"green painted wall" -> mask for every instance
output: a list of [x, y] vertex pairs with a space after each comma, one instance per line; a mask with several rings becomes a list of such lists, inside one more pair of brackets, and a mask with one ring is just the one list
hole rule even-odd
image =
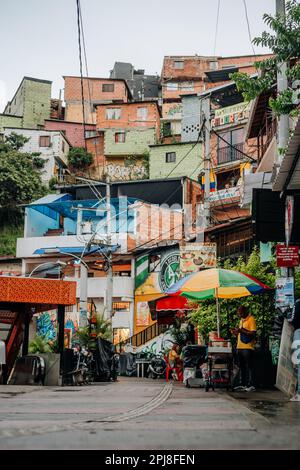
[[4, 115], [6, 114], [0, 114], [0, 132], [3, 132], [4, 129], [2, 128], [7, 127], [12, 127], [21, 128], [23, 127], [22, 118], [23, 117]]
[[24, 104], [23, 127], [35, 128], [38, 125], [44, 125], [44, 120], [50, 118], [51, 85], [47, 83], [25, 80], [24, 83]]
[[[198, 179], [198, 175], [203, 167], [203, 145], [200, 143], [196, 145], [193, 143], [181, 143], [177, 144], [173, 144], [161, 145], [150, 147], [150, 179], [154, 178], [158, 178], [186, 176], [196, 180]], [[166, 163], [166, 152], [176, 152], [176, 161], [171, 163]], [[170, 173], [173, 168], [174, 170], [170, 175]]]
[[155, 129], [152, 128], [143, 130], [131, 129], [127, 129], [126, 132], [125, 143], [115, 143], [115, 133], [121, 131], [117, 129], [111, 129], [105, 130], [104, 149], [104, 155], [118, 155], [123, 156], [138, 155], [142, 155], [149, 150], [149, 145], [154, 145], [156, 142], [156, 136]]
[[22, 116], [23, 120], [22, 127], [27, 128], [36, 128], [40, 125], [44, 125], [44, 120], [50, 118], [51, 94], [51, 82], [38, 81], [37, 79], [30, 79], [24, 77], [18, 89], [10, 102], [6, 106], [4, 113], [13, 116]]

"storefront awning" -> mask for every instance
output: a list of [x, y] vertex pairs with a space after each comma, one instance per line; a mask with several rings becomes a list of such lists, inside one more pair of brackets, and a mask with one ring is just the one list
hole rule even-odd
[[163, 311], [167, 311], [188, 310], [193, 310], [193, 309], [189, 304], [188, 300], [184, 297], [175, 295], [177, 296], [169, 296], [159, 299], [156, 303], [156, 311], [158, 312]]
[[[65, 254], [77, 254], [82, 255], [84, 252], [84, 255], [88, 255], [96, 253], [101, 254], [108, 254], [108, 247], [104, 245], [98, 245], [86, 250], [83, 246], [73, 247], [54, 247], [40, 248], [34, 251], [34, 254], [44, 255], [45, 254], [54, 254], [58, 253]], [[109, 251], [114, 252], [118, 249], [119, 245], [114, 245], [109, 247]]]

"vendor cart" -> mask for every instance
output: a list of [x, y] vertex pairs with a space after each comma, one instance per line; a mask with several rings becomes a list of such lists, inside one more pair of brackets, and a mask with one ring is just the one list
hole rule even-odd
[[232, 386], [233, 359], [232, 348], [230, 341], [226, 340], [216, 340], [210, 342], [208, 346], [208, 359], [206, 372], [204, 376], [205, 378], [205, 390], [209, 391], [210, 387], [213, 391], [215, 388], [215, 384], [221, 387], [225, 386], [228, 391]]

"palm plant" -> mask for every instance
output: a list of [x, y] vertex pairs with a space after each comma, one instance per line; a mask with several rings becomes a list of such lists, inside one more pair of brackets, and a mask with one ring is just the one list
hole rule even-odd
[[79, 342], [80, 346], [90, 349], [94, 349], [96, 345], [97, 338], [101, 338], [107, 340], [112, 340], [112, 333], [111, 324], [109, 320], [105, 318], [103, 313], [99, 314], [100, 313], [96, 314], [94, 322], [87, 326], [82, 328], [78, 329], [74, 336], [74, 340]]
[[50, 346], [45, 338], [45, 337], [39, 335], [35, 335], [34, 339], [30, 342], [29, 347], [29, 353], [33, 354], [40, 353], [47, 353], [52, 352], [51, 346]]

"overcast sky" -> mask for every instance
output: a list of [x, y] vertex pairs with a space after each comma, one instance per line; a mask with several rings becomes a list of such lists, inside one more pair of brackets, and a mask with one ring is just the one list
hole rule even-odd
[[[147, 73], [160, 74], [164, 55], [213, 55], [218, 0], [81, 0], [89, 71], [89, 76], [108, 77], [115, 60], [130, 62], [137, 68], [145, 69]], [[58, 97], [59, 89], [63, 87], [62, 75], [79, 75], [76, 9], [76, 0], [0, 0], [0, 41], [1, 47], [0, 84], [0, 111], [12, 96], [24, 75], [53, 81], [52, 96]], [[248, 54], [252, 53], [247, 26], [243, 0], [220, 0], [220, 9], [216, 49], [216, 54], [224, 56]], [[252, 37], [259, 35], [266, 28], [262, 20], [263, 13], [274, 13], [276, 0], [246, 0]], [[269, 52], [261, 49], [255, 48], [255, 52]]]

